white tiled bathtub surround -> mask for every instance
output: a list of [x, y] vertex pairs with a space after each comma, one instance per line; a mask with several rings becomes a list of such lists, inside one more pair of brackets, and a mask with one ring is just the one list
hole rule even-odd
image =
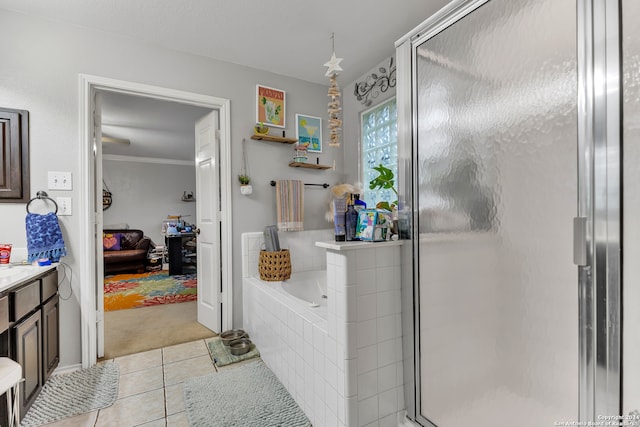
[[[400, 302], [400, 242], [364, 243], [350, 243], [320, 242], [316, 247], [314, 231], [281, 234], [281, 243], [294, 233], [299, 244], [296, 249], [300, 253], [317, 255], [318, 250], [322, 251], [326, 262], [328, 303], [325, 318], [304, 302], [285, 293], [277, 283], [259, 281], [257, 270], [258, 255], [262, 242], [262, 233], [244, 233], [242, 239], [244, 260], [243, 299], [244, 327], [259, 347], [264, 360], [290, 392], [315, 426], [397, 426], [399, 412], [404, 411]], [[296, 266], [292, 252], [292, 271], [297, 272], [323, 265], [316, 260], [307, 260], [304, 266]], [[330, 229], [328, 236], [318, 240], [330, 240], [333, 236]], [[307, 237], [306, 245], [301, 243]]]
[[[315, 230], [296, 232], [279, 232], [280, 248], [289, 250], [293, 272], [317, 270], [326, 270], [326, 258], [324, 249], [315, 247], [313, 242], [328, 240], [333, 238], [333, 229], [326, 229], [324, 230]], [[242, 233], [243, 277], [258, 277], [258, 263], [260, 250], [264, 248], [264, 238], [262, 232]]]

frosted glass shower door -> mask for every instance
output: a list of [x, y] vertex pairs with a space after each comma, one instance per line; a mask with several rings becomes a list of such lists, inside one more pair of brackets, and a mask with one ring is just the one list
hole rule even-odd
[[576, 0], [492, 0], [451, 25], [414, 43], [414, 108], [416, 128], [414, 142], [418, 239], [414, 246], [418, 253], [419, 301], [419, 405], [421, 417], [439, 427], [478, 426], [544, 427], [578, 419], [578, 275], [572, 260], [572, 221], [577, 209], [577, 129]]

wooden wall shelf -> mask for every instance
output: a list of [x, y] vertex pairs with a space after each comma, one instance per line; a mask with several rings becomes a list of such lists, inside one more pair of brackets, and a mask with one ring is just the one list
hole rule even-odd
[[306, 168], [323, 170], [330, 169], [333, 167], [328, 165], [315, 164], [311, 163], [292, 162], [288, 164], [291, 167], [299, 167]]
[[262, 140], [282, 143], [289, 144], [293, 144], [297, 142], [297, 139], [296, 139], [281, 137], [266, 135], [261, 135], [255, 134], [251, 136], [251, 139], [258, 140]]

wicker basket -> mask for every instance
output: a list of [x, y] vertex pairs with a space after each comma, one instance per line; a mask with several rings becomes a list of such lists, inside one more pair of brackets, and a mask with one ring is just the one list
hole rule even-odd
[[261, 280], [268, 281], [282, 281], [290, 278], [291, 274], [291, 263], [289, 250], [283, 249], [284, 250], [271, 252], [269, 251], [261, 250], [259, 257], [259, 272]]

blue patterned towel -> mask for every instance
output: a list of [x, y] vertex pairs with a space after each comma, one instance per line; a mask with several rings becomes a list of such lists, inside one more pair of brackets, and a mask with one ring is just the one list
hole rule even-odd
[[26, 217], [26, 231], [28, 255], [28, 261], [32, 262], [41, 258], [47, 258], [54, 262], [58, 262], [61, 256], [66, 256], [66, 248], [56, 214], [52, 212], [43, 215], [28, 213]]

